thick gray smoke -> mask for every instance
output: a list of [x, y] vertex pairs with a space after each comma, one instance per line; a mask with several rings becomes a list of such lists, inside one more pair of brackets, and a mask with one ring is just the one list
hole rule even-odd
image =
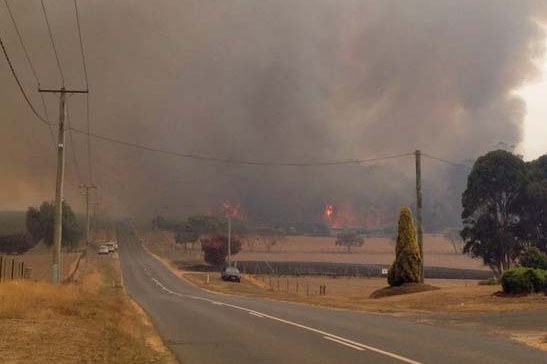
[[[209, 1], [205, 0], [117, 1], [101, 0], [79, 4], [89, 73], [92, 132], [170, 150], [239, 159], [278, 161], [313, 161], [349, 159], [408, 152], [418, 149], [457, 161], [476, 157], [502, 142], [517, 146], [521, 141], [525, 103], [511, 92], [538, 75], [534, 60], [542, 55], [545, 35], [540, 25], [546, 11], [541, 1], [413, 1], [311, 0]], [[410, 157], [362, 166], [293, 168], [246, 167], [199, 162], [160, 155], [94, 140], [92, 146], [94, 182], [100, 185], [102, 205], [114, 213], [151, 215], [159, 212], [182, 216], [218, 208], [225, 200], [238, 201], [249, 216], [257, 220], [319, 221], [325, 203], [348, 204], [358, 213], [391, 211], [413, 200], [413, 163]], [[54, 196], [55, 157], [47, 129], [34, 119], [17, 90], [5, 61], [0, 62], [1, 173], [0, 208], [23, 208]], [[12, 2], [12, 9], [44, 87], [58, 87], [60, 81], [38, 1]], [[72, 1], [46, 1], [68, 87], [84, 87]], [[439, 219], [457, 221], [457, 202], [466, 171], [455, 171], [426, 160], [424, 174], [429, 213]], [[36, 105], [40, 105], [33, 79], [4, 6], [0, 6], [0, 30], [22, 80]], [[81, 204], [72, 153], [67, 151], [67, 199], [77, 206]], [[76, 95], [69, 100], [72, 125], [85, 130], [84, 97]], [[76, 153], [84, 181], [88, 181], [86, 138], [75, 134]], [[58, 115], [55, 97], [46, 96], [50, 118]]]

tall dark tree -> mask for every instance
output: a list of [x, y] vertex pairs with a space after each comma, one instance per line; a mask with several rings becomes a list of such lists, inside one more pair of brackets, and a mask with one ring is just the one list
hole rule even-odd
[[547, 155], [545, 155], [527, 165], [528, 171], [529, 182], [525, 189], [522, 199], [522, 203], [524, 207], [523, 219], [524, 229], [527, 237], [531, 244], [535, 246], [542, 251], [547, 253]]
[[524, 207], [522, 201], [528, 178], [525, 162], [520, 158], [507, 151], [497, 150], [488, 153], [477, 160], [468, 178], [467, 187], [462, 198], [463, 211], [462, 216], [464, 227], [461, 234], [465, 242], [464, 252], [483, 259], [484, 263], [490, 267], [497, 277], [501, 276], [504, 270], [511, 268], [526, 246], [526, 235], [523, 221]]
[[[35, 242], [44, 241], [46, 245], [50, 246], [53, 244], [54, 232], [54, 221], [55, 207], [53, 203], [47, 202], [43, 202], [39, 209], [31, 207], [27, 210], [26, 219], [26, 224], [28, 232], [33, 238]], [[78, 224], [76, 216], [70, 206], [65, 202], [63, 202], [62, 242], [62, 246], [73, 248], [78, 244], [83, 234], [83, 230]]]

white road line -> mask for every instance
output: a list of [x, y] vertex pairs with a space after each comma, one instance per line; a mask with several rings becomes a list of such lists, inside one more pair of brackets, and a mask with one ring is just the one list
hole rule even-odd
[[265, 317], [260, 314], [250, 311], [248, 313], [251, 315], [261, 318], [263, 318]]
[[189, 295], [184, 294], [172, 291], [167, 288], [160, 282], [154, 278], [151, 279], [164, 290], [172, 294], [180, 297], [184, 297], [203, 300], [212, 303], [212, 304], [225, 306], [244, 311], [250, 314], [257, 315], [292, 326], [320, 334], [326, 339], [354, 348], [366, 349], [381, 355], [387, 356], [405, 363], [412, 364], [424, 364], [424, 363], [384, 350], [370, 346], [354, 341], [308, 326], [273, 316], [257, 311], [243, 307], [227, 303], [225, 303], [202, 297]]
[[362, 348], [339, 340], [331, 337], [329, 336], [324, 336], [323, 338], [346, 346], [354, 349], [359, 351], [363, 351], [366, 350]]

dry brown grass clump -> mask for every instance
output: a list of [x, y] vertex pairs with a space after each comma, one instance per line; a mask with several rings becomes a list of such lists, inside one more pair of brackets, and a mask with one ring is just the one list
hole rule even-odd
[[56, 287], [47, 283], [42, 283], [21, 281], [5, 282], [0, 285], [0, 319], [19, 319], [35, 317], [44, 314], [55, 313], [68, 314], [79, 300], [79, 289], [74, 286], [68, 286]]

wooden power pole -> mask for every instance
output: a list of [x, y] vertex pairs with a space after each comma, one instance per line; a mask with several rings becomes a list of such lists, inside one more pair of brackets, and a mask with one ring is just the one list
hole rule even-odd
[[85, 196], [86, 204], [86, 233], [85, 252], [86, 260], [87, 258], [88, 250], [88, 246], [90, 242], [90, 221], [89, 204], [89, 200], [90, 190], [93, 189], [97, 189], [96, 185], [92, 184], [83, 184], [78, 187], [85, 190], [81, 194]]
[[422, 195], [421, 172], [421, 153], [420, 149], [415, 151], [416, 175], [416, 211], [417, 215], [416, 219], [417, 231], [417, 237], [419, 248], [421, 260], [421, 265], [420, 280], [423, 284], [424, 280], [424, 264], [423, 241], [423, 214]]
[[70, 93], [88, 93], [88, 90], [68, 90], [63, 87], [60, 89], [39, 89], [39, 92], [48, 93], [60, 93], [59, 120], [57, 155], [57, 170], [56, 185], [55, 204], [54, 227], [53, 255], [52, 264], [52, 282], [55, 284], [60, 284], [62, 279], [61, 252], [62, 228], [62, 213], [63, 209], [62, 204], [63, 200], [64, 178], [64, 174], [65, 164], [64, 160], [65, 130], [66, 100], [66, 95]]

